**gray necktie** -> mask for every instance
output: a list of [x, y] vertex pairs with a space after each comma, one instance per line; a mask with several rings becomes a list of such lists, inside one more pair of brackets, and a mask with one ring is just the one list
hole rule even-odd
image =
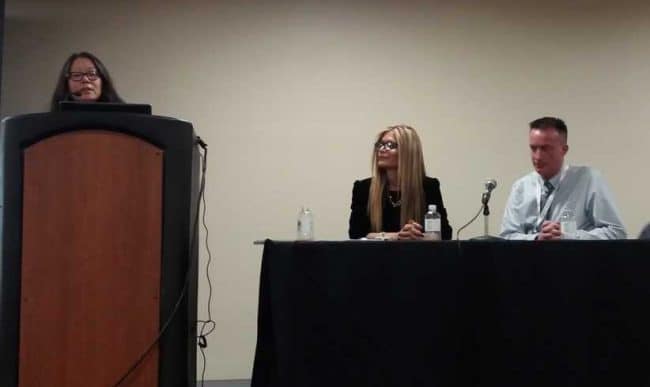
[[[548, 198], [554, 190], [554, 186], [547, 180], [546, 180], [542, 189], [540, 201], [540, 211], [543, 211], [545, 205]], [[550, 212], [548, 210], [547, 214]]]

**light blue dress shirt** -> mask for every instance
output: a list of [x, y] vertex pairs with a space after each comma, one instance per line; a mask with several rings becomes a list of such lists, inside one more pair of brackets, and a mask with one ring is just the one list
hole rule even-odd
[[507, 202], [502, 223], [500, 236], [507, 239], [520, 240], [534, 240], [537, 236], [544, 220], [559, 221], [562, 213], [566, 208], [573, 211], [578, 232], [574, 235], [574, 239], [626, 239], [626, 232], [614, 203], [613, 197], [600, 173], [595, 169], [584, 166], [571, 166], [565, 165], [558, 174], [549, 180], [555, 188], [548, 198], [544, 207], [540, 209], [540, 200], [544, 180], [537, 172], [533, 172], [521, 178], [514, 183]]

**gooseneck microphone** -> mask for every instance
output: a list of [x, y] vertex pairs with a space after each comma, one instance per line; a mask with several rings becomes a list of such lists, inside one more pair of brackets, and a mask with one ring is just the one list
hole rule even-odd
[[484, 235], [479, 237], [473, 238], [471, 239], [478, 240], [496, 240], [501, 238], [490, 236], [488, 228], [489, 222], [488, 218], [490, 213], [488, 203], [491, 197], [491, 193], [497, 186], [497, 181], [494, 179], [487, 179], [484, 184], [485, 190], [482, 195], [481, 200], [481, 206], [479, 210], [475, 216], [467, 223], [457, 230], [456, 240], [459, 240], [460, 232], [467, 227], [477, 219], [479, 215], [483, 212], [484, 218]]
[[485, 191], [482, 195], [482, 203], [483, 205], [487, 205], [491, 197], [491, 192], [497, 187], [497, 183], [495, 179], [487, 179], [484, 185], [485, 187]]
[[495, 179], [488, 179], [485, 183], [485, 188], [489, 193], [497, 187], [497, 183]]

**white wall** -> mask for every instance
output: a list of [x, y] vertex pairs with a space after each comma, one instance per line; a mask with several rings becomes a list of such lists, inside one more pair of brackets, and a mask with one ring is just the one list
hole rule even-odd
[[[373, 136], [386, 125], [405, 122], [418, 128], [424, 143], [428, 174], [439, 177], [452, 225], [456, 229], [478, 210], [483, 180], [492, 176], [500, 183], [493, 195], [491, 228], [496, 233], [511, 182], [531, 170], [527, 146], [527, 122], [544, 115], [564, 117], [569, 127], [570, 163], [594, 165], [604, 173], [614, 193], [630, 235], [636, 236], [649, 217], [647, 163], [650, 81], [650, 5], [643, 1], [551, 1], [541, 6], [532, 1], [393, 2], [389, 1], [344, 2], [294, 1], [273, 2], [205, 1], [166, 2], [152, 1], [7, 0], [2, 116], [45, 110], [62, 62], [72, 51], [91, 50], [109, 67], [119, 92], [130, 102], [150, 102], [155, 113], [187, 119], [210, 146], [207, 197], [211, 247], [213, 252], [214, 311], [217, 328], [208, 348], [208, 379], [249, 378], [256, 334], [258, 276], [262, 249], [251, 241], [264, 238], [292, 239], [299, 205], [306, 204], [315, 210], [317, 238], [338, 240], [346, 237], [352, 181], [368, 175]], [[206, 283], [201, 282], [201, 317], [205, 317]], [[465, 238], [482, 233], [479, 222], [464, 233]]]

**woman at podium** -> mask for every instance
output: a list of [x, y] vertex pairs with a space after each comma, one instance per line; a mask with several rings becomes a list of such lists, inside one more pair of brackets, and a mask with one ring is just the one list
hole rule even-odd
[[423, 221], [427, 205], [435, 204], [441, 219], [441, 239], [451, 239], [452, 232], [442, 198], [438, 179], [426, 177], [421, 143], [419, 137], [413, 128], [405, 125], [389, 126], [379, 133], [375, 141], [372, 157], [372, 177], [355, 181], [352, 196], [351, 213], [349, 221], [349, 237], [353, 239], [365, 237], [371, 239], [423, 239]]
[[87, 52], [73, 53], [64, 63], [59, 76], [53, 95], [51, 103], [51, 111], [59, 111], [59, 102], [64, 101], [109, 102], [123, 103], [124, 102], [115, 89], [113, 82], [106, 68], [100, 60], [92, 54]]

